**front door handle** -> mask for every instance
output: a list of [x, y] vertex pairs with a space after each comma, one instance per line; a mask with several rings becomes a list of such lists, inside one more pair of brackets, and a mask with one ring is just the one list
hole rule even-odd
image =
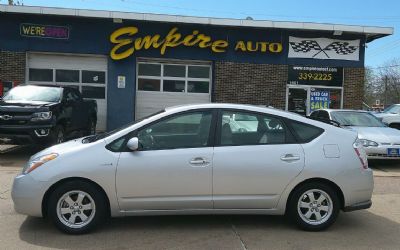
[[209, 160], [208, 162], [205, 158], [201, 157], [196, 157], [189, 161], [190, 164], [195, 167], [201, 167], [205, 166], [209, 164]]
[[300, 156], [291, 154], [287, 154], [283, 155], [280, 159], [283, 161], [287, 162], [291, 162], [300, 160]]

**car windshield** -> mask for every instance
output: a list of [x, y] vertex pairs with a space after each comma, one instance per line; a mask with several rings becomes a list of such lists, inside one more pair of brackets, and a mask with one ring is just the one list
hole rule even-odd
[[12, 89], [3, 97], [3, 101], [14, 102], [28, 102], [32, 101], [45, 102], [57, 102], [61, 100], [62, 89], [58, 87], [54, 87], [32, 86], [20, 86]]
[[334, 121], [338, 122], [340, 125], [345, 126], [350, 126], [369, 127], [385, 127], [385, 125], [374, 116], [371, 114], [365, 112], [349, 111], [335, 111], [331, 113], [331, 115]]
[[387, 113], [392, 113], [399, 114], [400, 112], [400, 105], [392, 105], [388, 107], [382, 112]]
[[126, 124], [114, 130], [107, 132], [89, 136], [84, 138], [82, 141], [82, 143], [89, 143], [105, 138], [114, 134], [129, 127], [146, 119], [161, 113], [165, 112], [165, 110], [161, 110], [152, 114], [141, 118], [132, 122]]

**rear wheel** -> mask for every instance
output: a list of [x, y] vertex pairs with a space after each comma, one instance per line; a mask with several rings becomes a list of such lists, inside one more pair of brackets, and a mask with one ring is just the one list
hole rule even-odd
[[57, 125], [53, 131], [53, 135], [52, 144], [59, 144], [64, 142], [65, 140], [65, 132], [62, 126], [61, 125]]
[[308, 231], [318, 231], [326, 229], [334, 223], [339, 213], [340, 207], [340, 202], [337, 194], [330, 186], [323, 183], [308, 183], [301, 186], [294, 191], [289, 202], [289, 209], [288, 207], [289, 214], [299, 227]]
[[91, 184], [83, 181], [71, 181], [65, 183], [60, 186], [51, 194], [48, 205], [49, 216], [58, 229], [66, 233], [73, 234], [82, 234], [91, 231], [105, 220], [107, 204], [103, 193]]

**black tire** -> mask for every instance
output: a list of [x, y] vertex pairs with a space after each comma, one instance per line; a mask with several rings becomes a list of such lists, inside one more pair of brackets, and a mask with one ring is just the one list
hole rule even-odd
[[86, 135], [92, 135], [96, 133], [96, 127], [97, 123], [95, 119], [91, 118], [90, 118], [88, 122], [88, 126], [86, 130]]
[[[103, 194], [97, 187], [90, 183], [78, 180], [66, 182], [57, 187], [51, 194], [49, 198], [47, 211], [50, 218], [57, 228], [63, 232], [70, 234], [82, 234], [87, 233], [94, 229], [105, 221], [107, 214], [107, 201]], [[74, 202], [73, 208], [69, 207], [68, 199], [62, 199], [65, 197], [70, 197], [70, 202]], [[78, 198], [79, 194], [84, 194], [88, 195], [79, 202]], [[74, 216], [74, 223], [69, 223], [68, 221], [72, 216]], [[86, 221], [80, 217], [84, 215], [88, 218]], [[67, 212], [63, 214], [62, 209], [66, 209]], [[68, 209], [72, 212], [68, 216]], [[93, 208], [89, 209], [85, 208], [85, 206]], [[75, 196], [77, 200], [73, 200]]]
[[52, 142], [50, 143], [54, 144], [52, 145], [59, 144], [65, 141], [65, 132], [64, 128], [60, 125], [57, 125], [52, 132]]
[[[288, 205], [288, 214], [293, 221], [302, 229], [308, 231], [319, 231], [324, 230], [331, 226], [337, 219], [340, 209], [340, 201], [337, 194], [333, 188], [325, 183], [316, 182], [312, 183], [307, 183], [295, 189], [291, 195]], [[318, 201], [314, 202], [307, 194], [312, 193], [316, 201], [320, 196], [318, 190], [322, 194], [321, 199], [327, 195], [330, 198], [324, 199], [321, 203]], [[317, 214], [322, 217], [318, 220]], [[309, 217], [311, 212], [311, 217], [307, 220], [307, 215]], [[305, 207], [306, 203], [309, 207]]]

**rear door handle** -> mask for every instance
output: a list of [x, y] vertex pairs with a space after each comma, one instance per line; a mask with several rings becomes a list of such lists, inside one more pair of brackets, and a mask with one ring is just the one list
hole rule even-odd
[[291, 154], [287, 154], [283, 155], [280, 159], [283, 161], [287, 162], [291, 162], [300, 160], [300, 156]]
[[209, 164], [209, 160], [208, 162], [205, 158], [201, 157], [196, 157], [189, 161], [190, 164], [194, 167], [203, 167]]

